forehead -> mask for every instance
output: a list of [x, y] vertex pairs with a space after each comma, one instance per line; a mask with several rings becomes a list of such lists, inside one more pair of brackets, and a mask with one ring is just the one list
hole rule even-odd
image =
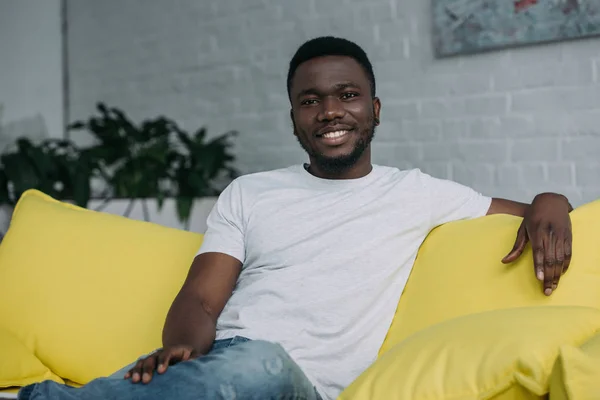
[[309, 60], [301, 64], [297, 69], [291, 83], [291, 92], [296, 93], [311, 88], [320, 88], [324, 89], [332, 87], [341, 82], [351, 82], [366, 89], [370, 83], [367, 75], [363, 68], [354, 58], [345, 56], [324, 56]]

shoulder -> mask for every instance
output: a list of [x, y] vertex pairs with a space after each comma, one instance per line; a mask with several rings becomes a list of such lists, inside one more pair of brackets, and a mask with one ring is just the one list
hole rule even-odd
[[423, 172], [419, 168], [405, 169], [401, 169], [394, 167], [374, 165], [374, 168], [380, 178], [390, 183], [399, 184], [403, 186], [407, 185], [410, 186], [418, 186], [422, 187], [427, 186], [427, 184], [432, 178], [431, 176]]
[[379, 176], [383, 185], [387, 187], [392, 187], [404, 193], [410, 192], [413, 196], [426, 196], [424, 197], [438, 196], [443, 194], [451, 196], [461, 194], [469, 194], [472, 189], [449, 179], [435, 177], [417, 168], [403, 170], [392, 167], [382, 167], [378, 166]]
[[434, 189], [438, 187], [445, 187], [449, 186], [454, 187], [464, 187], [464, 185], [449, 179], [445, 178], [436, 177], [417, 168], [403, 170], [391, 167], [379, 167], [383, 173], [381, 175], [386, 175], [395, 181], [405, 184], [418, 186], [429, 189]]

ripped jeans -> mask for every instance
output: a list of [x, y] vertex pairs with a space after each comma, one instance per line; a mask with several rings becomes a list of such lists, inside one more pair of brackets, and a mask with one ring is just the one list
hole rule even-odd
[[275, 399], [298, 400], [322, 400], [319, 394], [300, 368], [290, 357], [281, 346], [266, 341], [251, 341], [241, 336], [230, 339], [217, 340], [207, 355], [171, 366], [164, 374], [154, 374], [152, 381], [147, 384], [138, 383], [134, 384], [129, 380], [122, 379], [124, 375], [134, 364], [128, 366], [106, 378], [98, 378], [79, 388], [70, 387], [51, 381], [46, 381], [21, 388], [18, 396], [19, 400], [142, 400], [166, 399], [189, 400], [209, 399], [238, 400], [252, 399], [261, 400]]

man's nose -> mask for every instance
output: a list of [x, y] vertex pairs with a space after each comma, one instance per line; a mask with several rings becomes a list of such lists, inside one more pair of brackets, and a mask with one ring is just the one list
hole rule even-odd
[[325, 97], [321, 103], [321, 109], [319, 113], [318, 117], [320, 121], [329, 121], [343, 117], [345, 112], [340, 100], [336, 98], [332, 97]]

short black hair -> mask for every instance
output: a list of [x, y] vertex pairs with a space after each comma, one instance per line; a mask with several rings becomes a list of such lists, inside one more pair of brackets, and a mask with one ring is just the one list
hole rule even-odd
[[346, 56], [355, 59], [364, 69], [370, 82], [371, 90], [371, 96], [375, 98], [376, 88], [375, 78], [372, 66], [365, 51], [357, 44], [346, 39], [330, 36], [325, 36], [312, 39], [301, 45], [291, 60], [289, 66], [287, 82], [288, 97], [290, 94], [292, 80], [297, 69], [301, 64], [312, 59], [323, 56]]

